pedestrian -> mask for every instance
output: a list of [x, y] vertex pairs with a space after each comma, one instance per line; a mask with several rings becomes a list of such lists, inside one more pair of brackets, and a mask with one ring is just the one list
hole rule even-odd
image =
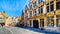
[[3, 24], [0, 25], [3, 27]]

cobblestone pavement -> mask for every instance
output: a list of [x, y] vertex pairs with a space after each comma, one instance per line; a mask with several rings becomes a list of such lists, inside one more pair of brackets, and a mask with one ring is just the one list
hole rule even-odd
[[54, 32], [52, 32], [41, 30], [33, 28], [25, 28], [13, 27], [2, 27], [4, 28], [0, 28], [0, 34], [60, 34], [60, 33]]
[[12, 34], [10, 31], [0, 27], [0, 34]]
[[44, 34], [46, 33], [42, 33], [36, 32], [29, 30], [21, 28], [15, 27], [6, 27], [4, 28], [8, 30], [13, 34]]

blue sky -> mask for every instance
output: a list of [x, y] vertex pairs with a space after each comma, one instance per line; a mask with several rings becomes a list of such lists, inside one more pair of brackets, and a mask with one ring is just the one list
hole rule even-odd
[[5, 11], [6, 15], [12, 17], [17, 16], [21, 16], [22, 10], [22, 9], [26, 8], [25, 7], [29, 2], [29, 0], [0, 0], [0, 11]]

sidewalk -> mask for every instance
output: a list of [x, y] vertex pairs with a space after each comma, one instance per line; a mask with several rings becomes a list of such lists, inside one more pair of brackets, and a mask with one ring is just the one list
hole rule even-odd
[[30, 30], [37, 32], [39, 32], [49, 34], [60, 34], [60, 32], [53, 31], [47, 30], [43, 30], [35, 28], [29, 27], [20, 27], [22, 28]]
[[60, 32], [60, 27], [45, 27], [44, 26], [45, 30], [49, 31]]

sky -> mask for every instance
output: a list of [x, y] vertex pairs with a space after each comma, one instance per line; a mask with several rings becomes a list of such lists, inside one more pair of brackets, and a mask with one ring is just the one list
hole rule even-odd
[[17, 16], [21, 16], [22, 12], [22, 11], [29, 2], [29, 0], [0, 0], [0, 12], [5, 11], [6, 15], [6, 16], [13, 17]]

